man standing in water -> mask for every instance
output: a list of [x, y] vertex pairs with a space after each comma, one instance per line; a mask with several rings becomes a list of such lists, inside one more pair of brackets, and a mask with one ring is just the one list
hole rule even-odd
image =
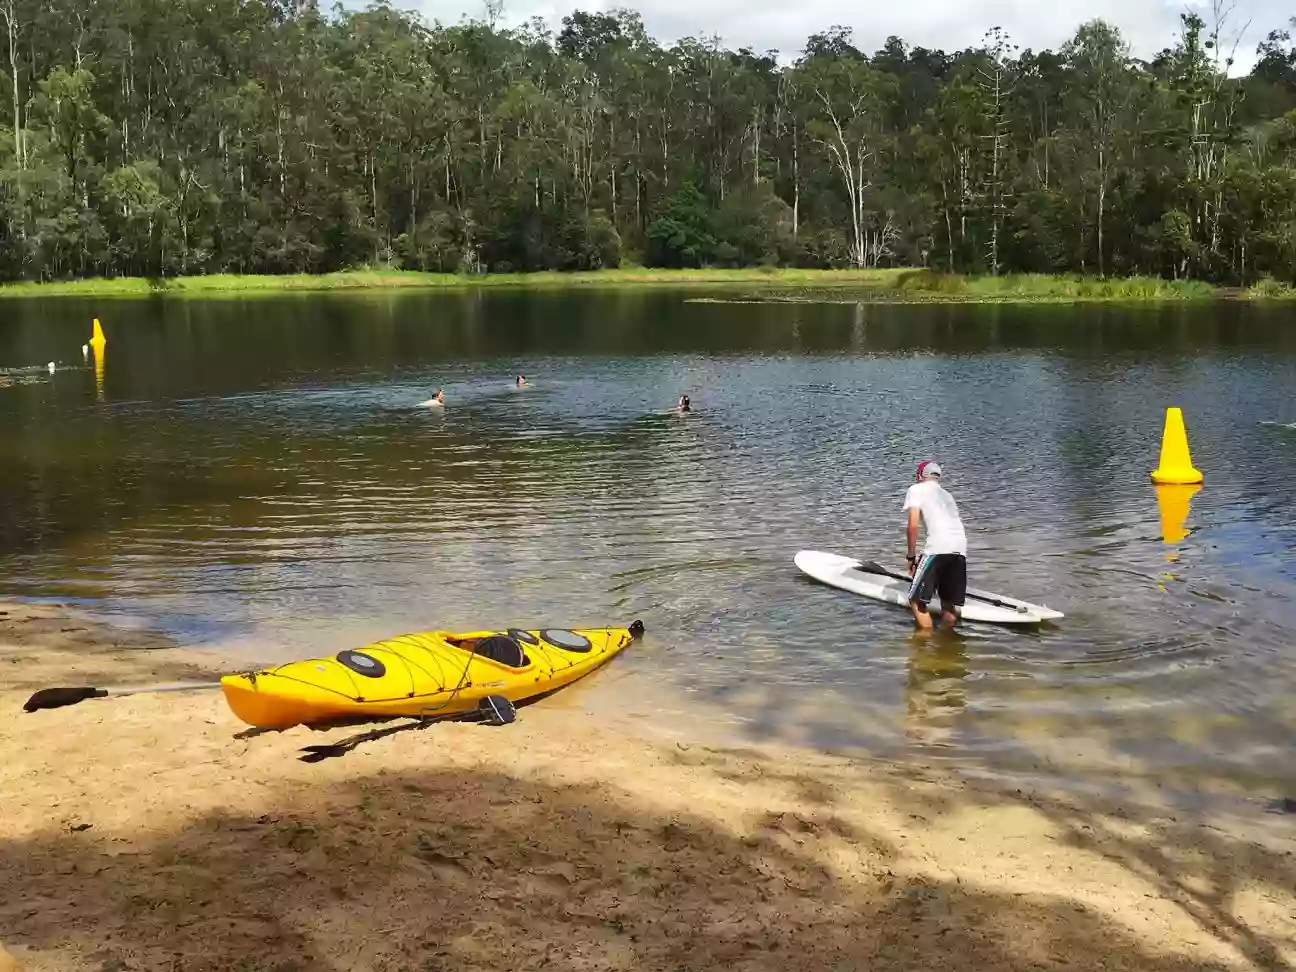
[[[908, 488], [904, 503], [907, 514], [907, 557], [912, 583], [908, 594], [910, 610], [918, 627], [923, 630], [932, 630], [933, 622], [927, 607], [934, 594], [940, 597], [942, 626], [950, 630], [957, 624], [967, 594], [966, 559], [967, 545], [965, 531], [954, 498], [940, 485], [941, 467], [933, 460], [918, 463], [915, 483]], [[916, 554], [920, 520], [925, 529], [926, 541], [921, 559]]]

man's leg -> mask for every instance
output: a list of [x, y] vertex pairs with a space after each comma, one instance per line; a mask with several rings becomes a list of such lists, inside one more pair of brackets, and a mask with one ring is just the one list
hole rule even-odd
[[935, 558], [925, 554], [916, 565], [908, 594], [909, 608], [919, 630], [930, 631], [933, 627], [933, 621], [928, 609], [928, 604], [931, 599], [935, 585], [933, 566]]
[[917, 626], [920, 630], [929, 631], [933, 629], [933, 621], [926, 605], [912, 599], [909, 603], [909, 608]]
[[951, 555], [944, 558], [936, 582], [942, 607], [941, 621], [943, 629], [952, 630], [961, 618], [962, 608], [966, 598], [966, 561], [963, 556]]

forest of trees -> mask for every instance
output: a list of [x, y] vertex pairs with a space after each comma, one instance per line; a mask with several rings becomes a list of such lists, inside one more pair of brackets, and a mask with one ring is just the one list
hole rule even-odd
[[430, 25], [382, 3], [360, 11], [322, 10], [310, 0], [0, 0], [0, 279], [50, 279], [74, 276], [321, 272], [360, 265], [471, 272], [598, 268], [632, 262], [656, 266], [789, 265], [815, 267], [920, 266], [971, 273], [1026, 271], [1118, 275], [1138, 273], [1236, 283], [1296, 279], [1296, 51], [1289, 30], [1269, 32], [1250, 75], [1231, 78], [1233, 29], [1225, 15], [1183, 17], [1180, 33], [1152, 61], [1135, 60], [1117, 30], [1099, 21], [1083, 24], [1059, 51], [1022, 50], [996, 28], [975, 48], [946, 54], [891, 39], [874, 54], [859, 49], [845, 28], [813, 35], [795, 61], [692, 39], [661, 46], [633, 12], [573, 13], [555, 34], [540, 23], [505, 30], [492, 14], [454, 26]]

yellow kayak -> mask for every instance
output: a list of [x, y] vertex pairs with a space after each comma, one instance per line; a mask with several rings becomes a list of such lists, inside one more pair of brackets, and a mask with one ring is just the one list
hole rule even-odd
[[535, 699], [571, 683], [596, 670], [644, 633], [638, 620], [627, 628], [510, 630], [461, 633], [437, 631], [405, 635], [327, 657], [294, 662], [261, 671], [225, 676], [220, 685], [234, 714], [253, 726], [275, 728], [364, 718], [449, 716], [474, 711], [487, 696], [501, 696], [514, 703]]

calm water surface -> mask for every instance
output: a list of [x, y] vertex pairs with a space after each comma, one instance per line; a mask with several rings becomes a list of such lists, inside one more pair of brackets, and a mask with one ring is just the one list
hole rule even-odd
[[[193, 643], [224, 647], [239, 664], [336, 651], [378, 637], [430, 627], [647, 624], [650, 637], [579, 691], [579, 703], [598, 714], [630, 715], [684, 739], [712, 722], [741, 737], [952, 763], [977, 770], [1174, 794], [1222, 792], [1258, 800], [1296, 788], [1290, 745], [1296, 725], [1296, 525], [1296, 334], [1287, 307], [1109, 308], [882, 307], [705, 303], [680, 294], [489, 294], [350, 294], [219, 301], [11, 301], [0, 304], [0, 596], [77, 598], [100, 612], [145, 618]], [[962, 638], [916, 642], [902, 613], [806, 581], [791, 560], [805, 546], [902, 562], [902, 497], [917, 458], [939, 457], [970, 529], [972, 583], [1061, 608], [1068, 618], [1034, 633], [970, 628]], [[1206, 487], [1193, 498], [1186, 539], [1165, 542], [1148, 470], [1155, 464], [1162, 412], [1181, 404]], [[92, 315], [101, 317], [110, 340], [102, 379], [81, 361]], [[699, 411], [684, 418], [665, 413], [684, 391]], [[412, 408], [444, 386], [445, 410]], [[535, 382], [529, 390], [510, 387], [518, 370]]]

